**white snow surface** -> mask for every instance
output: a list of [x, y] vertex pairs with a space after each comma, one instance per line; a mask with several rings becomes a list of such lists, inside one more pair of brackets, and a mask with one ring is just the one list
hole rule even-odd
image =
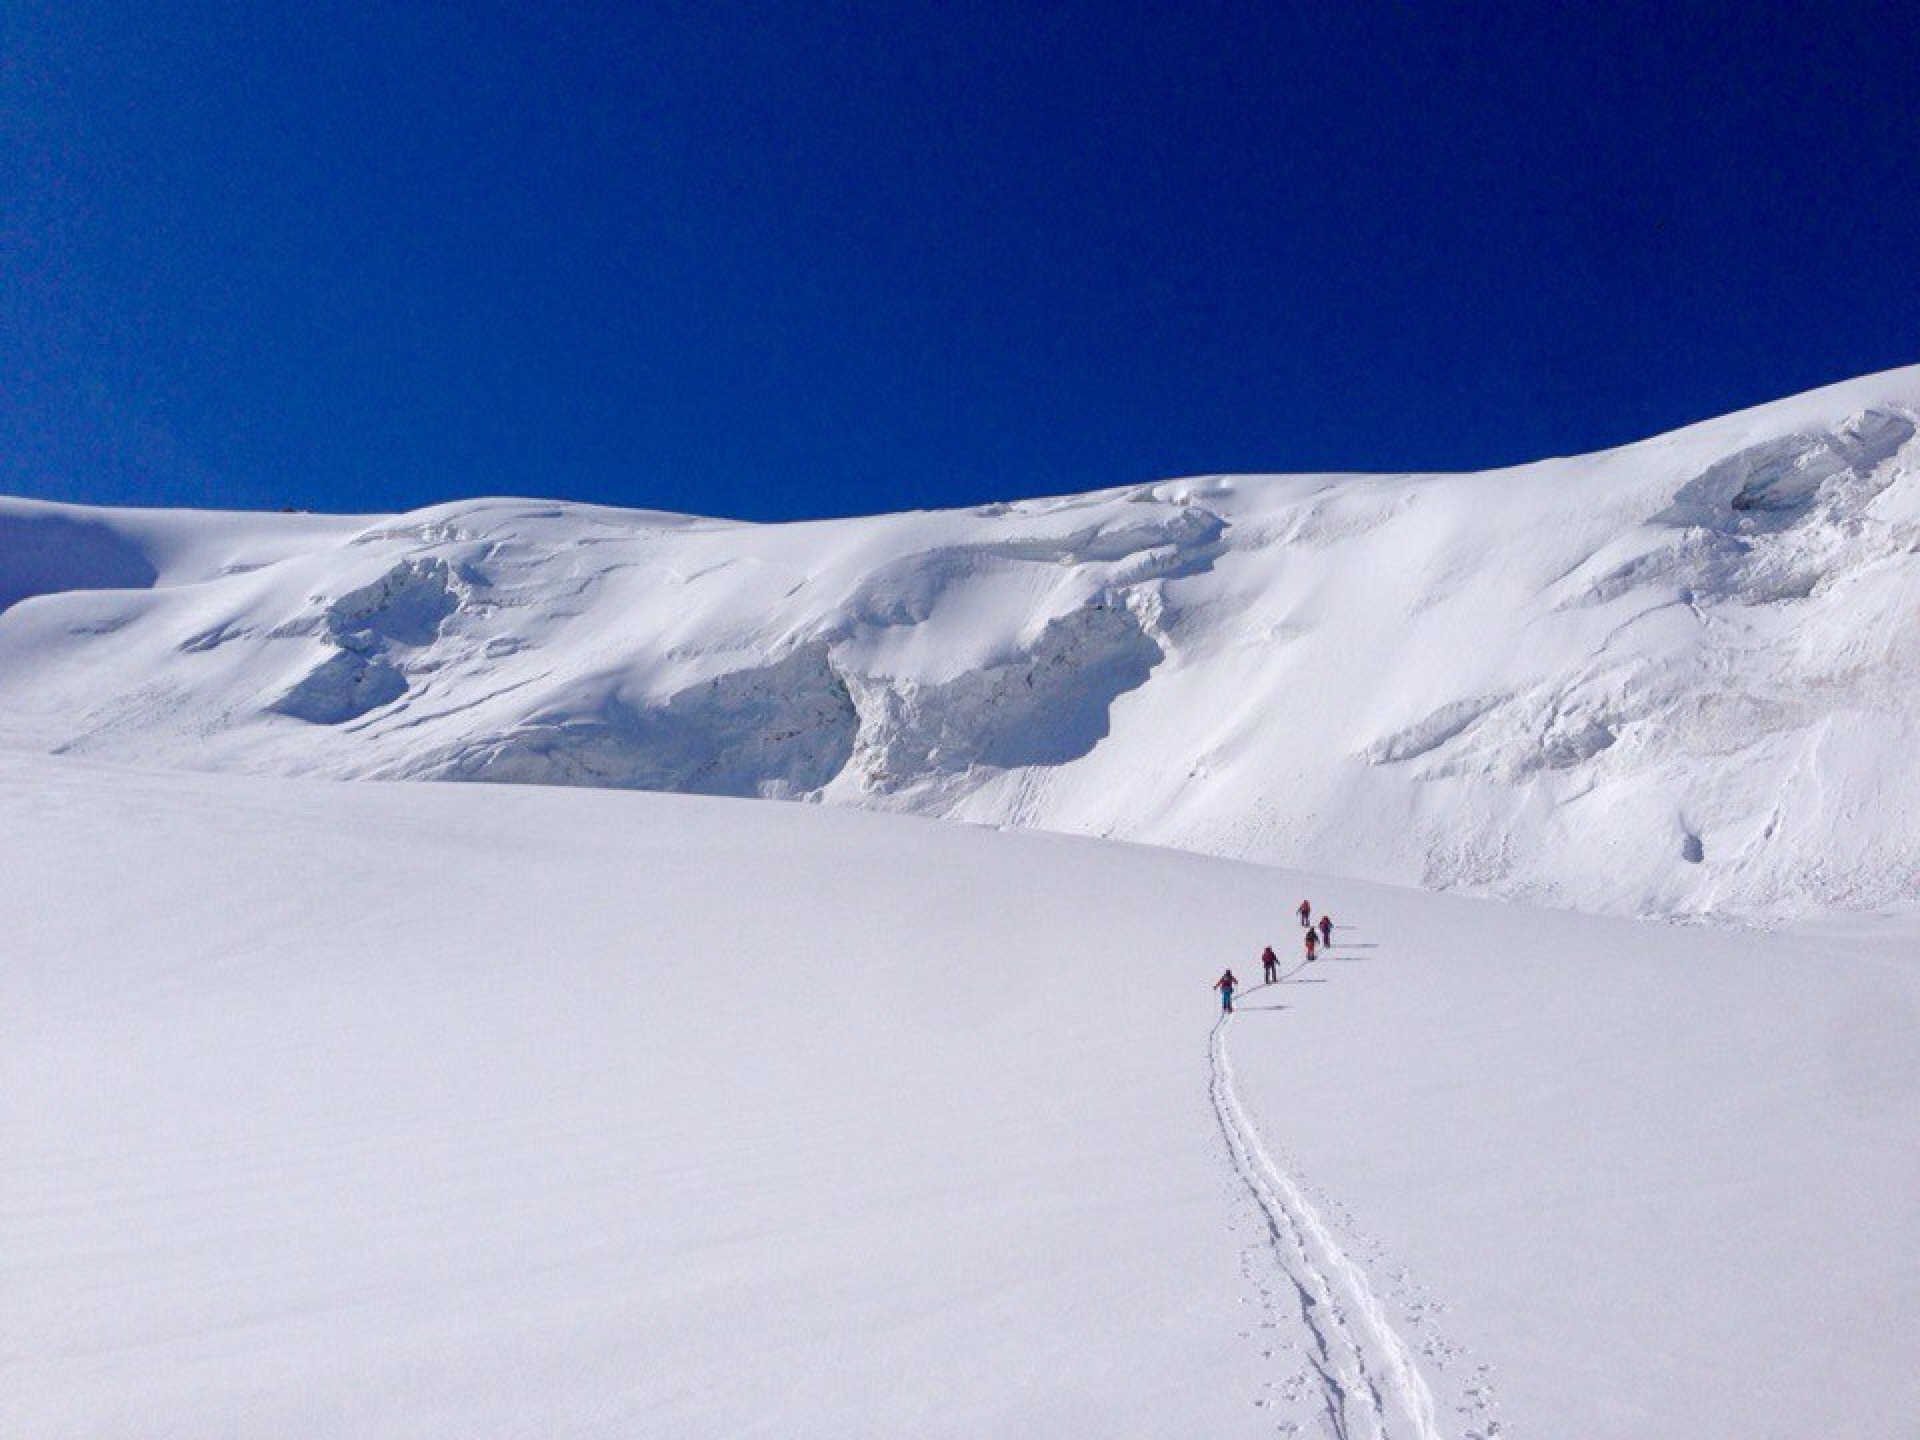
[[1608, 911], [1771, 921], [1920, 900], [1920, 440], [1920, 366], [1864, 378], [1600, 454], [1481, 474], [1210, 477], [954, 512], [767, 526], [502, 498], [364, 518], [103, 510], [0, 500], [0, 746], [133, 763], [336, 777], [518, 781], [805, 799], [1124, 838], [1335, 873]]
[[[1907, 1437], [1919, 1411], [1920, 976], [1913, 916], [1763, 932], [1623, 920], [1315, 878], [1166, 850], [757, 801], [530, 787], [384, 785], [138, 770], [20, 753], [0, 757], [8, 930], [0, 1008], [0, 1435], [42, 1437], [997, 1437], [1340, 1436], [1346, 1440]], [[1230, 961], [1248, 982], [1268, 938], [1287, 966], [1222, 1028], [1207, 984]], [[1338, 920], [1332, 953], [1303, 966], [1291, 910], [1304, 893]]]
[[529, 781], [827, 801], [1119, 837], [1315, 870], [1622, 912], [1771, 920], [1920, 899], [1920, 571], [1920, 367], [1872, 376], [1600, 454], [1481, 474], [1222, 476], [960, 511], [766, 526], [516, 499], [475, 500], [403, 516], [193, 515], [0, 502], [0, 745], [133, 762], [351, 778]]

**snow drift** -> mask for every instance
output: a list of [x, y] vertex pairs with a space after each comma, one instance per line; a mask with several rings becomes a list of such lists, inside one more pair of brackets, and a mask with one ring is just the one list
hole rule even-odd
[[1920, 900], [1920, 628], [1920, 367], [1861, 379], [1597, 455], [1469, 475], [1212, 477], [953, 512], [770, 526], [499, 498], [374, 519], [92, 510], [9, 501], [0, 513], [0, 744], [133, 762], [343, 777], [516, 781], [806, 799], [1129, 838], [1328, 871], [1601, 909], [1764, 918]]

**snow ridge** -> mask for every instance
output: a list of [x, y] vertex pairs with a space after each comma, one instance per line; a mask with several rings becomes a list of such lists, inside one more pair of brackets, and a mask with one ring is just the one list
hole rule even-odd
[[1920, 629], [1920, 366], [1846, 383], [1608, 452], [1480, 474], [1215, 476], [960, 510], [766, 526], [516, 498], [461, 501], [394, 518], [113, 511], [0, 499], [0, 746], [139, 764], [326, 777], [562, 784], [794, 799], [1115, 837], [1311, 870], [1600, 911], [1758, 921], [1920, 902]]
[[1358, 1265], [1345, 1254], [1296, 1184], [1273, 1162], [1238, 1096], [1227, 1046], [1230, 1017], [1222, 1016], [1210, 1034], [1210, 1098], [1235, 1169], [1264, 1217], [1276, 1259], [1295, 1290], [1312, 1345], [1312, 1363], [1319, 1377], [1327, 1419], [1338, 1440], [1439, 1440], [1431, 1394], [1406, 1343], [1390, 1325], [1385, 1308]]

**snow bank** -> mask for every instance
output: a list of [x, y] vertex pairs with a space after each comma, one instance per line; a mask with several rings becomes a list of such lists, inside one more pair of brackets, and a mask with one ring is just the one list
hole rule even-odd
[[514, 499], [477, 501], [381, 520], [175, 515], [0, 504], [0, 743], [128, 761], [339, 777], [527, 781], [804, 799], [1142, 839], [1213, 853], [1609, 911], [1770, 919], [1920, 899], [1920, 773], [1902, 759], [1920, 742], [1920, 368], [1869, 377], [1602, 454], [1477, 475], [1218, 477], [952, 512], [768, 527]]

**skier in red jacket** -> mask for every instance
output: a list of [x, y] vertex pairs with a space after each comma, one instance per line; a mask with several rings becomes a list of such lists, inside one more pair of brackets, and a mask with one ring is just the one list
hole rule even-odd
[[1213, 988], [1220, 992], [1222, 1000], [1222, 1009], [1224, 1014], [1233, 1014], [1233, 996], [1238, 983], [1230, 967], [1215, 984]]
[[1266, 984], [1273, 984], [1277, 982], [1279, 961], [1272, 947], [1268, 946], [1264, 949], [1261, 959]]
[[1300, 923], [1303, 927], [1310, 925], [1311, 909], [1309, 901], [1303, 899], [1296, 912]]
[[1318, 927], [1323, 947], [1330, 948], [1333, 923], [1328, 915], [1323, 913], [1318, 922]]

